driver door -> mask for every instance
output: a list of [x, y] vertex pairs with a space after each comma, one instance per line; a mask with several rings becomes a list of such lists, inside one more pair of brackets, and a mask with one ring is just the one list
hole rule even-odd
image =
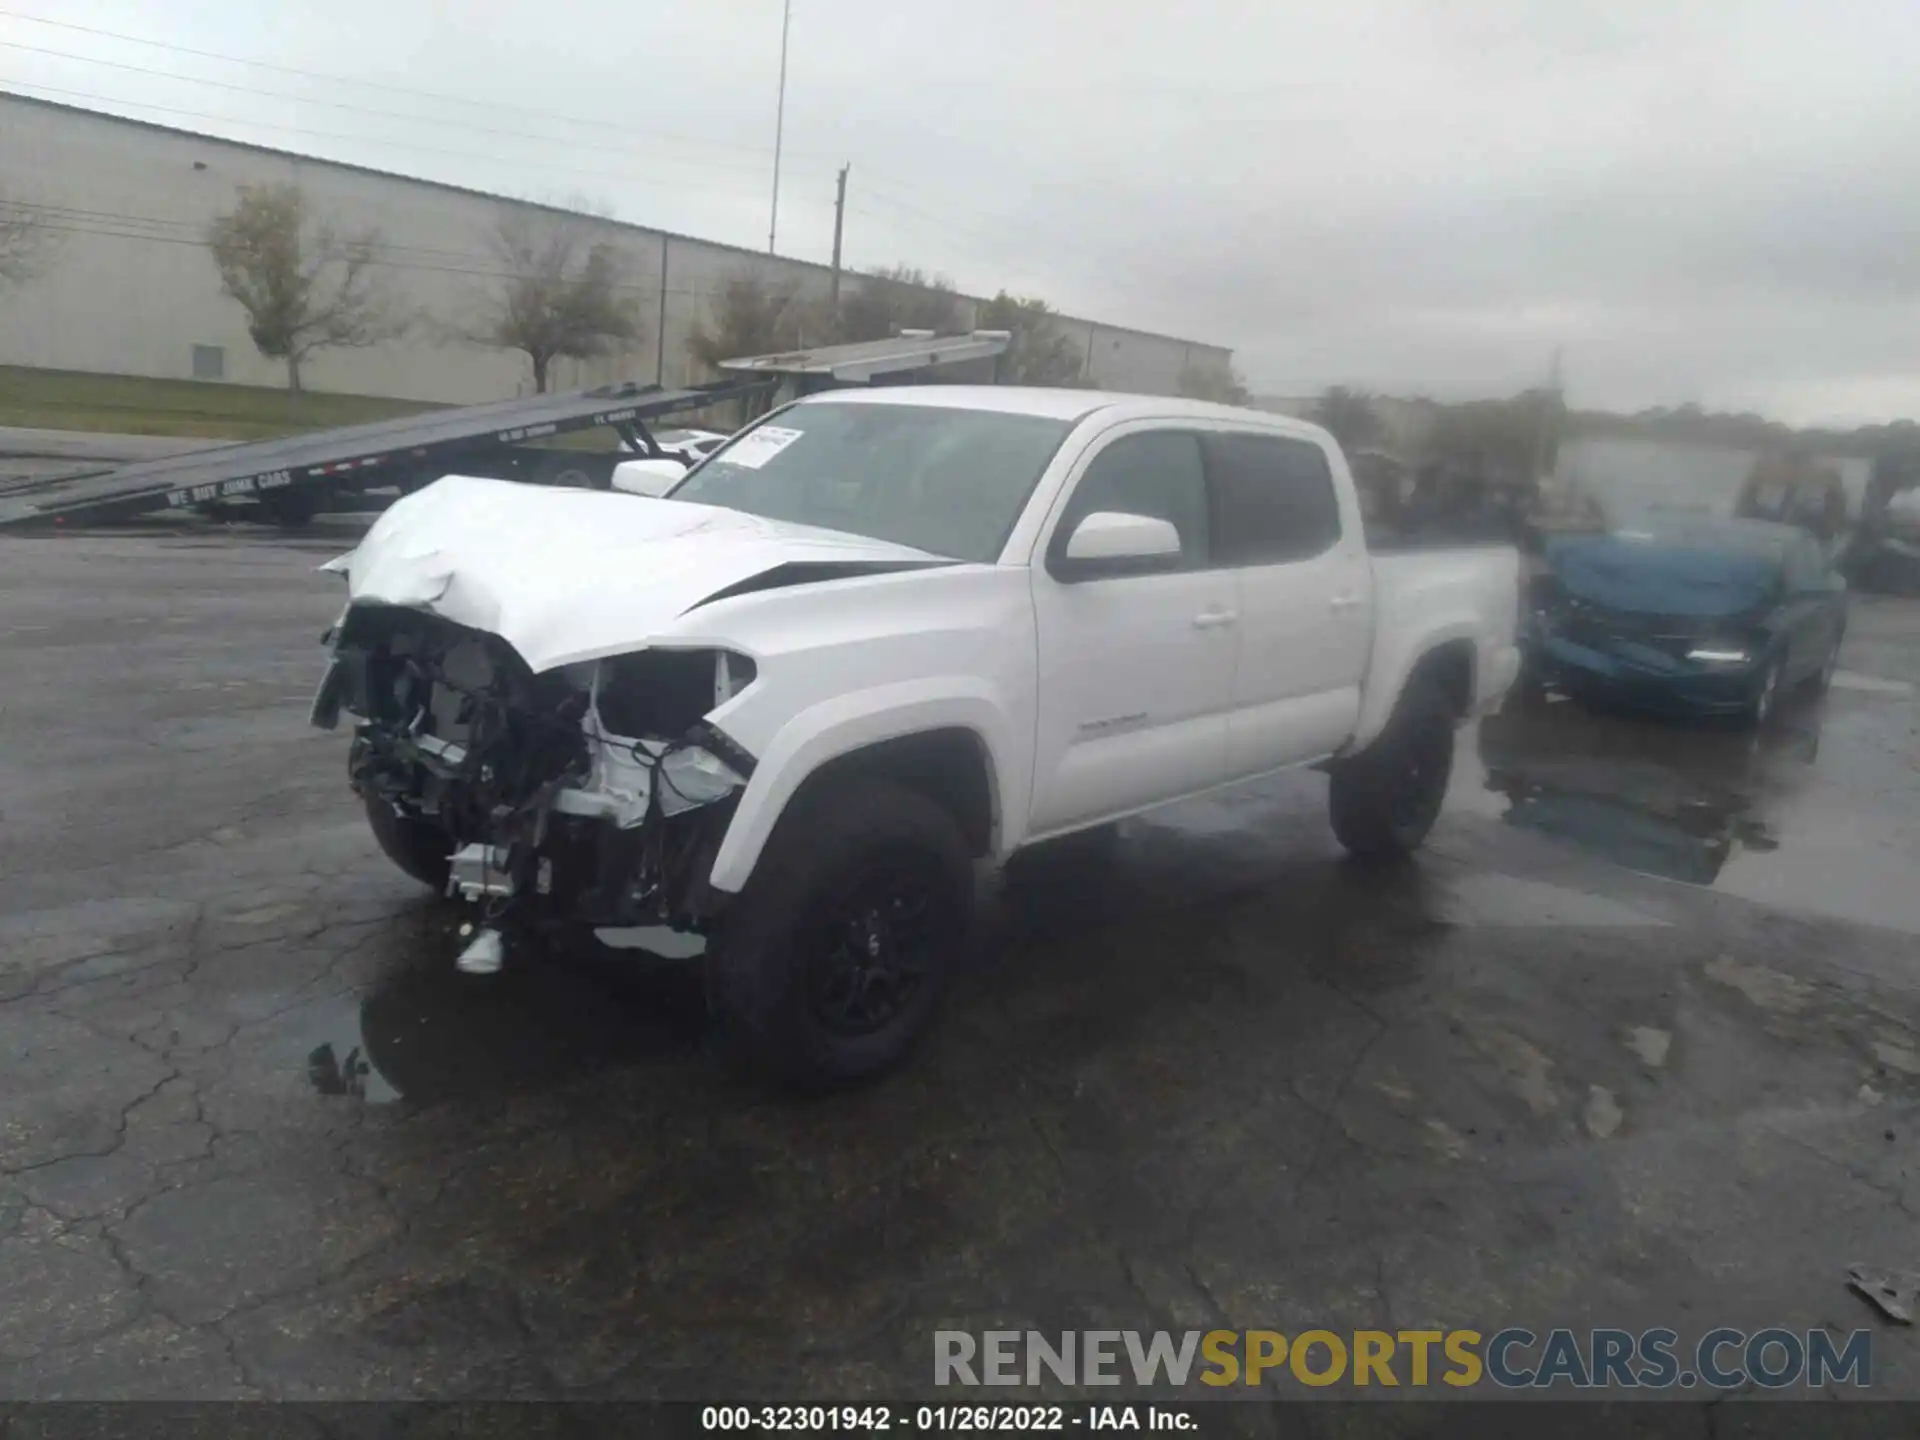
[[[1084, 457], [1032, 570], [1039, 659], [1035, 770], [1029, 834], [1033, 837], [1076, 828], [1222, 783], [1226, 776], [1227, 723], [1237, 658], [1239, 606], [1235, 571], [1214, 568], [1208, 490], [1198, 435], [1148, 425], [1122, 428]], [[1181, 554], [1158, 573], [1082, 574], [1063, 562], [1068, 539], [1081, 519], [1100, 510], [1167, 519], [1181, 535]]]

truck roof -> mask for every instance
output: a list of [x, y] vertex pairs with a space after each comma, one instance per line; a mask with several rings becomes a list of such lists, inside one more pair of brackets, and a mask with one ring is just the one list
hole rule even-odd
[[797, 402], [804, 405], [840, 404], [914, 405], [1042, 416], [1076, 422], [1103, 411], [1126, 411], [1143, 416], [1206, 419], [1234, 419], [1303, 438], [1323, 439], [1326, 432], [1311, 423], [1275, 413], [1180, 397], [1013, 385], [930, 385], [889, 386], [823, 391]]

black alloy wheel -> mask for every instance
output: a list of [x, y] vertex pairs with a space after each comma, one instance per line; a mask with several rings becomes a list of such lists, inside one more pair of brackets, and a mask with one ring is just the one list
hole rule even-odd
[[883, 1030], [910, 1007], [927, 980], [952, 917], [943, 915], [937, 880], [927, 867], [906, 856], [887, 860], [857, 879], [849, 890], [825, 906], [807, 946], [806, 979], [809, 1009], [822, 1027], [840, 1036], [865, 1036]]

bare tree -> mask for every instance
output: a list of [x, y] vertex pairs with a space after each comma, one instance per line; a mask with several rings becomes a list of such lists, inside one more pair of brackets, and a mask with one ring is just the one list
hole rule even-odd
[[1009, 384], [1071, 386], [1082, 381], [1083, 355], [1079, 345], [1055, 323], [1055, 314], [1043, 300], [1013, 297], [1003, 290], [981, 308], [978, 319], [979, 328], [1010, 331], [1012, 339], [1000, 365], [1000, 378]]
[[1367, 392], [1334, 385], [1327, 390], [1316, 404], [1312, 418], [1318, 424], [1331, 433], [1349, 455], [1374, 443], [1381, 438], [1384, 428]]
[[1235, 405], [1244, 405], [1249, 397], [1243, 378], [1229, 363], [1190, 363], [1181, 370], [1176, 382], [1178, 393], [1184, 397]]
[[815, 316], [790, 286], [772, 286], [750, 271], [729, 278], [711, 307], [709, 320], [689, 337], [688, 348], [694, 359], [714, 370], [725, 360], [800, 348]]
[[557, 358], [586, 359], [613, 353], [640, 340], [645, 332], [635, 297], [628, 293], [627, 266], [621, 252], [610, 243], [593, 238], [591, 217], [583, 214], [554, 214], [502, 207], [491, 240], [495, 256], [505, 271], [498, 290], [480, 305], [479, 319], [459, 333], [474, 343], [521, 351], [529, 357], [536, 392], [548, 390], [552, 363]]
[[261, 355], [286, 362], [289, 390], [300, 391], [302, 362], [318, 349], [371, 347], [399, 334], [407, 327], [375, 266], [381, 238], [377, 229], [343, 236], [328, 223], [314, 218], [304, 192], [297, 185], [240, 186], [235, 208], [213, 221], [207, 237], [224, 291], [246, 310], [250, 335]]
[[1461, 470], [1508, 479], [1533, 480], [1552, 470], [1565, 424], [1565, 405], [1554, 391], [1535, 390], [1506, 399], [1468, 402], [1442, 408], [1437, 417], [1429, 448], [1433, 459]]
[[964, 319], [961, 300], [951, 279], [902, 264], [871, 271], [844, 295], [834, 329], [836, 338], [844, 342], [885, 339], [904, 329], [925, 329], [941, 333], [954, 333], [963, 328]]
[[21, 285], [39, 276], [55, 247], [56, 235], [40, 212], [24, 203], [8, 199], [4, 190], [0, 190], [0, 289]]

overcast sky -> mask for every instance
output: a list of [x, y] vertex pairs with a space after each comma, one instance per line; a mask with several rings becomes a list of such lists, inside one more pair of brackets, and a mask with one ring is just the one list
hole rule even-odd
[[[846, 257], [860, 267], [903, 261], [948, 274], [968, 290], [1034, 293], [1078, 315], [1232, 345], [1255, 391], [1299, 396], [1335, 383], [1460, 399], [1539, 383], [1560, 346], [1572, 404], [1625, 409], [1692, 402], [1806, 422], [1920, 414], [1920, 0], [1211, 0], [793, 0], [779, 249], [809, 259], [828, 257], [834, 171], [852, 163]], [[623, 218], [759, 248], [766, 244], [782, 0], [352, 0], [264, 5], [257, 0], [0, 0], [0, 86], [222, 135], [513, 194], [587, 193]], [[232, 63], [179, 47], [309, 72]]]

